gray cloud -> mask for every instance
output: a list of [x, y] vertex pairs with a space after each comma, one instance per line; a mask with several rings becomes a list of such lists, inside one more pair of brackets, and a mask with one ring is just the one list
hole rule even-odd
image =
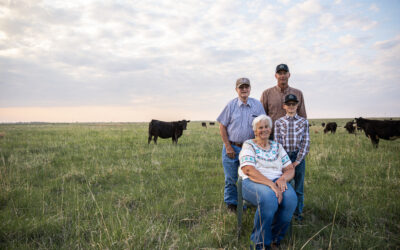
[[400, 34], [393, 39], [383, 41], [379, 41], [375, 43], [375, 46], [379, 49], [384, 50], [388, 50], [393, 49], [400, 46]]
[[[381, 20], [368, 14], [370, 4], [357, 6], [365, 11], [353, 12], [351, 8], [342, 7], [347, 3], [332, 4], [315, 0], [285, 5], [269, 5], [261, 1], [254, 2], [210, 1], [193, 2], [189, 1], [178, 2], [172, 1], [140, 1], [133, 4], [127, 1], [115, 3], [111, 1], [95, 2], [67, 2], [61, 5], [41, 1], [13, 2], [1, 5], [0, 18], [0, 107], [29, 106], [46, 106], [113, 105], [143, 107], [150, 104], [160, 108], [190, 107], [197, 110], [210, 110], [211, 119], [226, 102], [235, 96], [234, 83], [237, 78], [244, 76], [251, 78], [253, 87], [252, 96], [259, 99], [262, 89], [275, 85], [274, 72], [275, 65], [282, 62], [288, 63], [292, 70], [292, 83], [303, 90], [311, 113], [319, 113], [326, 109], [328, 114], [346, 114], [349, 105], [356, 111], [361, 109], [359, 104], [372, 99], [389, 108], [399, 90], [395, 83], [400, 77], [396, 70], [400, 64], [398, 57], [400, 29], [392, 29], [393, 37], [381, 39], [374, 33]], [[388, 113], [399, 112], [391, 108]]]

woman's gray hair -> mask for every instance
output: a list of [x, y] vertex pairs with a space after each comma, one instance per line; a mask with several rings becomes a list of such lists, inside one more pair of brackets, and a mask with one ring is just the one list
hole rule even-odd
[[256, 127], [259, 122], [265, 120], [268, 122], [268, 127], [272, 129], [272, 121], [270, 117], [266, 115], [261, 115], [257, 117], [253, 120], [252, 125], [254, 133], [255, 132], [257, 127]]

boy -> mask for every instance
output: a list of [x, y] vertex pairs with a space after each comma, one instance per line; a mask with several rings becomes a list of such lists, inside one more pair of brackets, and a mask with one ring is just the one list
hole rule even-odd
[[283, 108], [286, 112], [286, 115], [277, 120], [276, 119], [274, 133], [275, 139], [278, 143], [282, 144], [289, 156], [295, 168], [295, 175], [292, 181], [295, 184], [293, 186], [296, 192], [298, 199], [298, 203], [294, 215], [297, 221], [302, 221], [302, 213], [304, 204], [304, 187], [305, 165], [305, 158], [309, 150], [310, 141], [309, 132], [309, 124], [307, 119], [298, 115], [296, 110], [299, 102], [296, 95], [290, 94], [285, 97]]

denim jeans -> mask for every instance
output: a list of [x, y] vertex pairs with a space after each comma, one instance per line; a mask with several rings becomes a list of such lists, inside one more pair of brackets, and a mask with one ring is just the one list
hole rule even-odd
[[[301, 215], [303, 211], [304, 203], [304, 187], [305, 167], [305, 160], [303, 159], [300, 163], [300, 164], [296, 166], [295, 171], [295, 175], [291, 182], [290, 182], [294, 188], [295, 191], [298, 199], [295, 215]], [[293, 163], [296, 159], [298, 152], [288, 152], [288, 155]]]
[[226, 150], [225, 145], [223, 145], [222, 154], [222, 162], [224, 170], [225, 178], [224, 198], [224, 202], [228, 205], [229, 204], [237, 205], [237, 190], [236, 183], [238, 179], [238, 168], [240, 164], [239, 161], [238, 157], [241, 150], [241, 148], [234, 145], [232, 145], [233, 148], [235, 152], [235, 158], [233, 159], [229, 158], [227, 154], [226, 155]]
[[297, 202], [296, 194], [291, 185], [288, 182], [287, 189], [283, 194], [283, 198], [281, 204], [278, 204], [278, 200], [273, 190], [269, 186], [253, 182], [248, 178], [243, 181], [243, 198], [258, 207], [257, 208], [254, 218], [254, 225], [250, 240], [255, 244], [256, 247], [264, 246], [268, 246], [273, 242], [279, 243], [284, 237], [292, 218]]

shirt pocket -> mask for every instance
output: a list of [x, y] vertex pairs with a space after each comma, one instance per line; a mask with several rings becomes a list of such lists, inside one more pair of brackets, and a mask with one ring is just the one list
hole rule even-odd
[[288, 131], [287, 128], [283, 126], [282, 128], [281, 126], [281, 128], [278, 135], [278, 136], [282, 137], [280, 138], [283, 140], [278, 142], [281, 143], [285, 142], [288, 135]]
[[279, 128], [280, 134], [285, 135], [287, 135], [289, 129], [288, 128], [287, 124], [283, 123], [279, 123], [281, 124], [278, 124], [278, 126], [280, 129]]
[[251, 128], [252, 126], [253, 120], [258, 116], [254, 114], [250, 114], [250, 116], [248, 120], [248, 123]]

